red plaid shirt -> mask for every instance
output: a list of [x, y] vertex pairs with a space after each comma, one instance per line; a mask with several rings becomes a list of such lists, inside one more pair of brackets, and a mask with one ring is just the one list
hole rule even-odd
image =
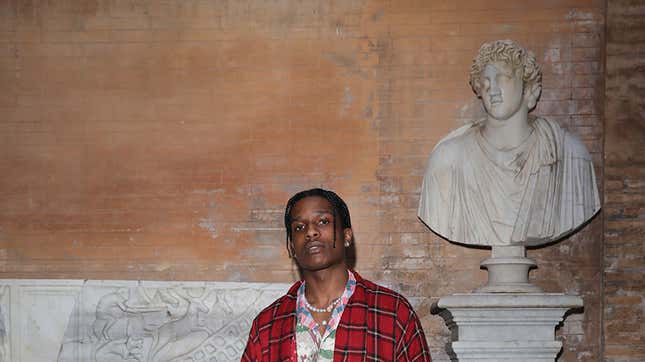
[[[337, 328], [333, 361], [432, 361], [421, 324], [408, 301], [399, 294], [362, 278], [354, 271], [357, 282], [356, 290], [348, 302]], [[266, 308], [255, 318], [250, 331], [246, 348], [241, 361], [257, 362], [262, 361], [297, 361], [295, 335], [297, 290], [302, 282], [298, 282], [290, 288], [289, 292]]]

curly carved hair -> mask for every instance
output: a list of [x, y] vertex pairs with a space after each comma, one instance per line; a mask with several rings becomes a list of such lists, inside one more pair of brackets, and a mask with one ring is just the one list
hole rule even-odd
[[485, 43], [481, 46], [477, 55], [472, 62], [470, 73], [470, 84], [474, 92], [479, 96], [480, 82], [480, 76], [486, 65], [492, 62], [501, 61], [513, 66], [514, 69], [522, 67], [522, 77], [525, 88], [535, 83], [541, 86], [542, 76], [541, 66], [536, 62], [535, 55], [511, 40], [496, 40], [496, 41]]

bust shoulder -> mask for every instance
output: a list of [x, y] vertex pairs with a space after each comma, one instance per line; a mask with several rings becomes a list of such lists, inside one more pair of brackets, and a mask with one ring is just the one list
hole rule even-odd
[[479, 125], [475, 123], [463, 126], [455, 130], [439, 141], [430, 155], [428, 163], [428, 171], [434, 171], [441, 170], [452, 167], [456, 164], [463, 160], [467, 145], [472, 139], [474, 132], [478, 131]]
[[564, 139], [565, 149], [568, 149], [568, 153], [573, 157], [591, 161], [591, 157], [584, 143], [574, 134], [570, 132], [565, 132]]
[[559, 144], [557, 147], [563, 149], [561, 154], [565, 157], [570, 157], [589, 160], [590, 162], [591, 158], [584, 143], [573, 133], [560, 126], [557, 122], [539, 117], [535, 119], [535, 123], [539, 129], [550, 130], [547, 132], [542, 131], [542, 135], [546, 133], [547, 137], [552, 137], [555, 142]]

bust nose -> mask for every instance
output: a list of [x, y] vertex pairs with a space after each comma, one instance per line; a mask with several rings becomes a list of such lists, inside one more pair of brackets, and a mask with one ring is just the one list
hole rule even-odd
[[501, 92], [500, 88], [496, 80], [493, 78], [490, 82], [489, 89], [489, 93], [492, 95], [499, 95]]

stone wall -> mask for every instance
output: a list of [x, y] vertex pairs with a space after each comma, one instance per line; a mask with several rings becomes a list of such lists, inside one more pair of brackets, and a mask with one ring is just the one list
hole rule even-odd
[[[602, 180], [604, 5], [603, 1], [395, 0], [295, 1], [218, 0], [164, 1], [94, 0], [58, 1], [16, 0], [0, 2], [0, 168], [4, 177], [0, 179], [0, 275], [4, 278], [71, 278], [291, 282], [298, 276], [285, 251], [281, 218], [285, 201], [297, 190], [319, 185], [339, 191], [351, 208], [357, 243], [357, 270], [365, 276], [403, 292], [417, 306], [436, 361], [448, 360], [443, 347], [450, 337], [442, 319], [430, 314], [430, 304], [440, 296], [471, 290], [485, 282], [486, 274], [477, 265], [489, 252], [449, 244], [427, 231], [414, 216], [422, 174], [431, 147], [450, 130], [482, 114], [466, 80], [471, 59], [483, 41], [510, 37], [534, 51], [544, 68], [544, 90], [536, 113], [555, 120], [582, 138], [593, 156]], [[585, 312], [571, 315], [559, 332], [566, 339], [562, 360], [596, 360], [601, 352], [602, 218], [598, 217], [573, 237], [548, 248], [529, 251], [541, 266], [531, 278], [545, 290], [578, 293], [585, 299]]]
[[607, 28], [605, 158], [605, 198], [604, 213], [605, 223], [604, 268], [603, 272], [604, 280], [604, 361], [645, 361], [645, 280], [642, 276], [645, 272], [645, 67], [645, 3], [636, 1], [609, 1], [607, 9]]

